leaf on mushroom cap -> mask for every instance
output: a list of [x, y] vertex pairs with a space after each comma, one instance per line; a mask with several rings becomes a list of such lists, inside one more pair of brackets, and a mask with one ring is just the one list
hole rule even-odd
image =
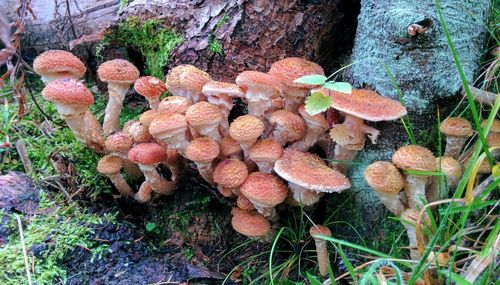
[[237, 212], [239, 213], [233, 215], [231, 222], [233, 229], [243, 235], [250, 237], [256, 237], [265, 236], [269, 232], [270, 228], [270, 224], [268, 220], [262, 215], [254, 211], [245, 211], [241, 210]]
[[303, 104], [299, 107], [298, 111], [300, 115], [308, 125], [312, 125], [323, 128], [328, 128], [328, 123], [322, 113], [318, 113], [314, 115], [310, 115], [305, 109], [305, 105]]
[[55, 80], [46, 85], [42, 92], [42, 96], [48, 101], [52, 101], [57, 103], [77, 105], [90, 105], [94, 103], [94, 98], [91, 92], [80, 82], [67, 78]]
[[473, 135], [473, 129], [470, 122], [466, 119], [458, 117], [449, 117], [442, 122], [440, 126], [440, 131], [444, 134], [449, 136], [462, 137], [469, 137]]
[[313, 62], [301, 58], [293, 57], [289, 57], [276, 62], [272, 64], [268, 73], [280, 79], [283, 84], [293, 87], [300, 88], [311, 88], [311, 85], [307, 84], [304, 84], [293, 82], [298, 78], [308, 75], [324, 75], [324, 71], [322, 67]]
[[237, 141], [243, 141], [256, 139], [261, 136], [264, 130], [264, 125], [262, 121], [258, 117], [250, 115], [245, 115], [237, 118], [231, 123], [230, 128], [230, 136]]
[[239, 98], [243, 97], [245, 93], [244, 92], [238, 85], [231, 83], [224, 82], [218, 81], [210, 81], [204, 85], [202, 91], [204, 95], [209, 96], [216, 96], [220, 94], [225, 94], [231, 97], [239, 97]]
[[344, 175], [328, 167], [322, 159], [313, 154], [291, 149], [285, 149], [281, 158], [276, 161], [274, 166], [274, 170], [279, 176], [288, 181], [308, 189], [319, 192], [338, 192], [350, 188], [350, 182]]
[[310, 232], [309, 230], [311, 236], [322, 235], [331, 237], [331, 232], [329, 228], [323, 225], [322, 225], [316, 224], [318, 225], [314, 225], [310, 228]]
[[223, 114], [217, 105], [211, 104], [207, 102], [203, 101], [194, 104], [189, 107], [186, 112], [185, 116], [190, 126], [202, 126], [221, 122], [224, 117]]
[[428, 171], [434, 171], [437, 169], [436, 162], [435, 158], [431, 151], [424, 147], [416, 145], [408, 145], [400, 148], [393, 154], [392, 158], [392, 162], [399, 168], [405, 170]]
[[366, 169], [364, 173], [365, 179], [370, 186], [376, 191], [381, 193], [394, 194], [399, 192], [403, 189], [405, 181], [404, 177], [393, 163], [385, 161], [378, 161], [369, 165]]
[[169, 113], [173, 114], [176, 113], [181, 114], [185, 114], [188, 108], [192, 105], [192, 101], [189, 99], [184, 97], [178, 96], [169, 96], [162, 100], [158, 106], [158, 110], [163, 112], [164, 113]]
[[99, 160], [97, 166], [97, 171], [102, 174], [107, 175], [113, 175], [119, 173], [123, 166], [123, 159], [117, 156], [110, 155], [106, 155]]
[[238, 160], [232, 159], [226, 159], [217, 164], [213, 172], [213, 176], [214, 182], [221, 186], [225, 188], [236, 188], [242, 185], [248, 175], [248, 169], [246, 165], [242, 162]]
[[135, 82], [139, 78], [140, 74], [137, 68], [133, 64], [126, 60], [120, 59], [113, 59], [115, 60], [110, 60], [103, 63], [98, 67], [97, 73], [100, 80], [104, 82], [130, 83], [131, 84]]
[[265, 139], [260, 141], [259, 141], [252, 146], [249, 150], [249, 158], [255, 162], [273, 162], [280, 158], [283, 151], [283, 146], [276, 141], [272, 139]]
[[286, 134], [287, 138], [287, 142], [292, 142], [301, 139], [305, 135], [306, 131], [306, 126], [304, 121], [301, 116], [298, 115], [286, 110], [279, 110], [272, 113], [269, 119], [269, 122], [274, 125], [274, 124], [282, 126], [288, 130]]
[[124, 132], [116, 132], [107, 137], [105, 141], [105, 146], [106, 150], [113, 152], [126, 152], [133, 146], [134, 142], [132, 138], [128, 133]]
[[158, 98], [167, 90], [166, 86], [160, 79], [150, 76], [143, 76], [136, 80], [134, 84], [134, 88], [137, 93], [145, 97], [152, 98]]
[[240, 144], [230, 136], [229, 136], [222, 138], [220, 142], [221, 154], [224, 156], [229, 156], [240, 153], [242, 150]]
[[199, 137], [191, 142], [186, 148], [185, 153], [186, 158], [195, 162], [204, 163], [208, 163], [212, 161], [219, 155], [220, 151], [219, 144], [214, 140], [208, 137]]
[[129, 160], [135, 163], [146, 165], [151, 165], [159, 163], [167, 160], [168, 156], [167, 152], [157, 143], [142, 143], [135, 146], [129, 151], [128, 156]]
[[186, 131], [188, 127], [188, 123], [184, 115], [178, 114], [159, 114], [151, 123], [149, 127], [149, 131], [151, 135], [155, 136], [161, 133], [167, 132], [173, 135]]
[[283, 202], [286, 198], [288, 194], [288, 190], [286, 186], [279, 178], [272, 174], [259, 172], [254, 172], [249, 174], [245, 181], [240, 188], [240, 192], [250, 200], [256, 203], [269, 207], [273, 207]]
[[68, 73], [78, 78], [83, 77], [86, 71], [86, 67], [80, 59], [71, 53], [63, 50], [50, 50], [42, 53], [36, 57], [33, 63], [33, 68], [35, 72], [40, 75], [50, 73]]
[[375, 122], [380, 121], [395, 120], [407, 114], [406, 108], [398, 101], [383, 97], [373, 91], [365, 89], [353, 89], [351, 94], [333, 91], [323, 88], [312, 90], [312, 92], [319, 92], [332, 97], [332, 103], [331, 107], [335, 109], [346, 113], [366, 120]]
[[274, 98], [278, 97], [280, 92], [282, 88], [280, 81], [279, 83], [279, 79], [270, 74], [257, 71], [243, 71], [237, 76], [236, 80], [236, 84], [244, 90], [246, 90], [249, 88], [256, 88], [266, 90], [272, 89], [271, 97], [269, 98]]

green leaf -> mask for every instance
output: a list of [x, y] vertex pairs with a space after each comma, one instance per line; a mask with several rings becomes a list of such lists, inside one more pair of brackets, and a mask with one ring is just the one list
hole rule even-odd
[[330, 90], [344, 93], [349, 94], [353, 93], [352, 92], [352, 85], [346, 82], [339, 82], [327, 81], [322, 87]]
[[149, 232], [153, 231], [155, 229], [156, 225], [155, 223], [149, 222], [146, 224], [146, 230]]
[[310, 285], [321, 285], [321, 282], [308, 272], [306, 273], [308, 281], [312, 284]]
[[331, 106], [332, 100], [330, 96], [325, 96], [321, 93], [319, 92], [315, 92], [310, 95], [306, 100], [305, 105], [305, 110], [308, 114], [313, 115], [315, 115], [325, 111]]
[[463, 278], [459, 275], [455, 273], [451, 272], [451, 276], [450, 273], [450, 272], [446, 270], [441, 270], [442, 274], [446, 276], [450, 276], [448, 277], [457, 284], [462, 285], [471, 285], [473, 284]]
[[323, 75], [305, 75], [307, 76], [303, 76], [294, 80], [294, 83], [308, 84], [311, 85], [320, 85], [324, 84], [327, 79], [327, 77]]

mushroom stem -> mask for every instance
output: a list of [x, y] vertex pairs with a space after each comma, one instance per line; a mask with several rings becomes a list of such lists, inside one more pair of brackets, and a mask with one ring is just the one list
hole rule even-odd
[[198, 132], [199, 136], [205, 136], [210, 138], [220, 143], [221, 137], [218, 129], [219, 123], [216, 124], [213, 124], [209, 126], [206, 125], [201, 128], [194, 127], [197, 132]]
[[406, 182], [404, 188], [408, 201], [408, 206], [412, 209], [419, 209], [423, 206], [422, 202], [426, 203], [426, 197], [425, 193], [427, 181], [428, 180], [427, 176], [415, 175], [408, 174], [410, 175], [406, 175]]
[[213, 170], [212, 166], [212, 162], [206, 163], [199, 162], [195, 162], [195, 163], [200, 174], [203, 179], [211, 184], [213, 184], [213, 178], [212, 174]]
[[144, 181], [141, 185], [138, 192], [134, 195], [135, 200], [136, 200], [140, 203], [145, 203], [151, 200], [152, 192], [152, 188], [150, 184], [146, 181]]
[[279, 216], [275, 208], [273, 207], [267, 207], [258, 203], [252, 202], [252, 203], [257, 211], [265, 217], [271, 222], [274, 223], [278, 221], [279, 220]]
[[133, 192], [131, 188], [120, 173], [116, 173], [118, 174], [110, 174], [106, 175], [110, 180], [118, 191], [120, 192], [122, 196], [127, 197], [132, 196]]
[[218, 129], [219, 129], [219, 133], [223, 135], [224, 136], [229, 136], [229, 119], [230, 108], [229, 110], [225, 108], [221, 107], [220, 108], [221, 112], [222, 112], [224, 117], [222, 121], [220, 123]]
[[130, 86], [130, 83], [122, 84], [109, 82], [108, 87], [108, 92], [109, 96], [107, 105], [105, 110], [105, 114], [103, 124], [103, 129], [106, 136], [116, 131], [120, 130], [120, 125], [119, 121], [125, 95]]
[[274, 162], [256, 162], [257, 165], [260, 172], [268, 173], [272, 173], [274, 165]]
[[160, 103], [159, 97], [146, 97], [146, 100], [147, 98], [151, 110], [153, 110], [157, 111]]
[[338, 160], [339, 161], [332, 162], [331, 165], [333, 169], [337, 170], [342, 173], [345, 173], [349, 167], [347, 163], [353, 160], [356, 155], [358, 151], [356, 150], [352, 150], [338, 144], [336, 144], [334, 150], [334, 160]]
[[296, 88], [285, 86], [283, 92], [283, 97], [285, 101], [285, 105], [284, 109], [295, 113], [297, 112], [300, 105], [304, 103], [304, 99], [307, 95], [309, 93], [309, 89]]
[[319, 137], [327, 130], [321, 127], [320, 128], [310, 125], [312, 124], [307, 124], [307, 120], [306, 122], [307, 126], [307, 130], [305, 136], [300, 140], [293, 143], [290, 147], [301, 151], [306, 151], [311, 147], [317, 142]]
[[266, 111], [270, 107], [271, 107], [270, 101], [266, 98], [265, 102], [264, 100], [251, 101], [247, 99], [247, 104], [248, 114], [251, 115], [261, 118], [263, 118]]
[[164, 195], [168, 195], [173, 194], [175, 187], [176, 189], [176, 184], [172, 182], [169, 182], [162, 178], [156, 169], [156, 165], [149, 165], [139, 164], [140, 169], [144, 173], [145, 179], [150, 185], [153, 191]]
[[235, 195], [233, 189], [229, 188], [221, 187], [223, 186], [218, 185], [217, 188], [219, 192], [222, 196], [227, 198], [231, 198], [238, 195]]
[[124, 159], [123, 168], [124, 172], [128, 175], [135, 178], [141, 177], [143, 174], [140, 169], [138, 165], [132, 162], [126, 157]]
[[367, 125], [363, 125], [362, 128], [363, 131], [373, 144], [376, 144], [377, 142], [378, 137], [380, 133], [380, 131], [374, 128]]
[[408, 225], [410, 224], [403, 223], [404, 228], [405, 227], [409, 241], [410, 252], [410, 256], [412, 260], [419, 260], [421, 256], [416, 248], [418, 247], [418, 243], [417, 241], [415, 225]]
[[318, 270], [321, 276], [325, 277], [328, 273], [328, 267], [329, 261], [328, 254], [327, 243], [324, 239], [314, 236], [313, 237], [315, 244], [317, 254]]
[[446, 136], [446, 145], [445, 152], [442, 156], [449, 156], [458, 159], [460, 155], [460, 153], [465, 143], [468, 138], [467, 137], [463, 137], [449, 136], [450, 135]]
[[292, 194], [293, 202], [297, 202], [300, 206], [300, 204], [304, 206], [310, 206], [318, 202], [321, 197], [320, 193], [315, 192], [308, 189], [297, 184], [290, 182], [288, 182], [290, 190], [291, 190]]
[[387, 209], [396, 215], [399, 216], [404, 212], [406, 207], [400, 199], [399, 192], [394, 195], [383, 194], [378, 192], [376, 192], [378, 196], [381, 201], [386, 207]]
[[180, 154], [184, 156], [185, 150], [188, 145], [189, 145], [189, 141], [187, 140], [185, 135], [184, 133], [180, 133], [169, 138], [162, 140], [164, 141], [173, 149], [177, 150]]

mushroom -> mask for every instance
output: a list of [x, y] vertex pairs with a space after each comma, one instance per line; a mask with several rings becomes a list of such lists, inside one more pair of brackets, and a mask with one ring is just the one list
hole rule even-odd
[[[410, 256], [412, 260], [420, 260], [421, 256], [417, 250], [418, 246], [418, 242], [416, 234], [416, 224], [418, 220], [419, 216], [419, 212], [413, 208], [409, 208], [402, 213], [400, 217], [401, 221], [407, 232], [407, 235], [409, 240]], [[421, 225], [422, 229], [429, 224], [428, 217], [424, 215], [424, 219], [422, 219], [423, 224]]]
[[297, 112], [299, 106], [303, 103], [311, 88], [311, 85], [305, 84], [295, 83], [294, 80], [307, 75], [324, 75], [323, 68], [316, 64], [305, 59], [294, 57], [289, 57], [273, 63], [268, 73], [279, 79], [283, 86], [283, 96], [285, 100], [285, 110], [293, 112]]
[[167, 90], [166, 86], [160, 79], [150, 76], [143, 76], [136, 80], [134, 84], [134, 88], [137, 93], [143, 96], [148, 100], [150, 108], [153, 110], [158, 110], [160, 96]]
[[440, 130], [446, 137], [446, 146], [444, 156], [449, 156], [456, 159], [460, 156], [460, 153], [467, 139], [473, 135], [473, 130], [470, 122], [464, 118], [456, 117], [451, 117], [446, 119], [442, 122], [440, 126]]
[[307, 153], [292, 149], [285, 149], [280, 159], [275, 162], [274, 171], [282, 178], [287, 181], [293, 197], [292, 202], [297, 202], [305, 206], [309, 206], [314, 204], [320, 200], [320, 193], [325, 193], [340, 192], [346, 189], [350, 188], [349, 180], [342, 174], [328, 167], [321, 158], [311, 153]]
[[238, 160], [234, 159], [227, 159], [218, 163], [215, 168], [213, 172], [213, 178], [214, 182], [218, 185], [219, 192], [225, 197], [230, 197], [234, 195], [239, 196], [240, 192], [240, 187], [244, 182], [248, 175], [248, 170], [246, 165], [242, 162]]
[[158, 107], [158, 111], [162, 111], [160, 112], [165, 113], [175, 114], [175, 113], [184, 115], [189, 107], [190, 106], [192, 105], [192, 101], [189, 99], [184, 97], [178, 96], [169, 96], [164, 99], [160, 102]]
[[160, 176], [156, 169], [157, 165], [167, 160], [168, 153], [158, 144], [154, 143], [142, 143], [137, 145], [136, 145], [129, 151], [128, 156], [129, 160], [138, 164], [145, 177], [145, 179], [151, 186], [154, 192], [164, 195], [169, 195], [173, 193], [176, 187], [175, 183], [166, 180]]
[[237, 97], [241, 98], [245, 95], [244, 91], [235, 84], [217, 81], [211, 81], [204, 85], [202, 90], [203, 94], [207, 97], [207, 101], [212, 104], [217, 105], [223, 114], [224, 118], [221, 122], [220, 126], [221, 128], [221, 133], [226, 137], [229, 133], [229, 123], [228, 119], [230, 111], [233, 107], [233, 102], [232, 98]]
[[279, 110], [271, 114], [269, 121], [272, 126], [272, 132], [270, 138], [275, 140], [282, 145], [293, 142], [299, 140], [303, 138], [306, 132], [306, 126], [304, 120], [300, 116], [289, 111], [283, 110]]
[[124, 161], [123, 162], [123, 167], [125, 172], [133, 177], [138, 177], [142, 176], [142, 173], [138, 167], [137, 164], [133, 163], [128, 160], [128, 152], [132, 147], [134, 143], [133, 139], [128, 133], [124, 132], [116, 132], [106, 138], [105, 143], [105, 147], [107, 151], [112, 155], [121, 157]]
[[272, 222], [275, 222], [279, 219], [276, 211], [275, 206], [285, 201], [287, 197], [288, 190], [284, 183], [278, 178], [272, 174], [259, 172], [254, 172], [249, 174], [244, 183], [240, 186], [240, 193], [251, 201], [257, 210], [261, 214]]
[[[196, 133], [202, 136], [206, 136], [211, 138], [216, 141], [219, 142], [221, 139], [218, 129], [219, 124], [223, 121], [224, 116], [220, 109], [215, 105], [211, 104], [207, 102], [200, 102], [196, 103], [188, 108], [185, 116], [188, 122], [189, 126], [195, 129]], [[196, 137], [194, 133], [192, 137]]]
[[327, 245], [326, 241], [322, 238], [317, 236], [320, 235], [331, 237], [331, 232], [327, 226], [319, 225], [313, 225], [310, 229], [310, 235], [313, 237], [315, 244], [317, 254], [318, 268], [321, 276], [324, 277], [328, 274], [328, 268], [329, 262]]
[[230, 136], [226, 136], [221, 139], [220, 144], [221, 154], [222, 158], [231, 158], [239, 160], [243, 160], [242, 151], [240, 144]]
[[398, 216], [400, 216], [406, 207], [400, 199], [399, 192], [404, 188], [404, 177], [393, 163], [384, 161], [376, 161], [368, 166], [365, 171], [364, 176], [367, 182], [375, 191], [382, 202], [387, 208], [391, 212]]
[[[437, 167], [435, 158], [431, 151], [423, 147], [415, 145], [408, 145], [400, 148], [393, 154], [392, 161], [397, 167], [404, 170], [428, 172], [436, 171]], [[406, 180], [404, 188], [408, 201], [409, 207], [413, 209], [420, 209], [422, 205], [422, 202], [426, 202], [426, 186], [428, 178], [428, 175], [424, 174], [406, 174]]]
[[136, 192], [134, 196], [135, 200], [139, 202], [140, 203], [145, 203], [151, 200], [153, 190], [149, 182], [145, 181], [141, 184], [141, 185], [138, 191], [139, 192]]
[[232, 212], [233, 218], [232, 216], [231, 222], [233, 229], [239, 233], [251, 239], [263, 242], [268, 242], [273, 239], [274, 233], [271, 229], [271, 226], [269, 222], [264, 216], [260, 214], [255, 211], [248, 211], [242, 210], [238, 208], [233, 208]]
[[116, 131], [120, 130], [120, 125], [119, 120], [124, 98], [131, 84], [133, 84], [139, 77], [139, 70], [131, 63], [122, 59], [115, 59], [104, 62], [100, 65], [97, 71], [98, 76], [101, 81], [108, 83], [108, 102], [105, 110], [105, 114], [103, 123], [103, 127], [105, 135], [108, 135]]
[[303, 119], [306, 125], [306, 132], [303, 138], [298, 141], [294, 142], [290, 147], [302, 151], [306, 151], [316, 143], [321, 135], [325, 133], [329, 126], [327, 122], [322, 113], [318, 114], [312, 116], [305, 111], [305, 107], [304, 104], [299, 107], [298, 111], [300, 115]]
[[246, 210], [255, 210], [255, 208], [252, 202], [247, 198], [243, 195], [239, 195], [236, 201], [237, 206], [239, 209]]
[[150, 142], [154, 139], [152, 137], [149, 132], [148, 128], [141, 124], [139, 121], [135, 120], [131, 120], [127, 122], [126, 122], [123, 127], [123, 131], [130, 135], [135, 145], [136, 144]]
[[262, 121], [257, 117], [250, 115], [245, 115], [237, 118], [231, 123], [230, 128], [230, 136], [239, 143], [244, 153], [245, 162], [249, 157], [249, 149], [257, 140], [262, 134], [264, 130], [264, 125]]
[[277, 141], [270, 139], [266, 139], [259, 141], [252, 146], [249, 150], [249, 158], [256, 163], [258, 167], [260, 172], [271, 173], [273, 169], [275, 161], [281, 157], [283, 151], [283, 147]]
[[99, 123], [93, 114], [89, 111], [89, 106], [94, 103], [94, 98], [91, 92], [81, 83], [69, 78], [65, 78], [50, 82], [42, 91], [42, 95], [44, 99], [55, 103], [58, 112], [62, 119], [64, 119], [68, 126], [72, 131], [77, 139], [81, 141], [91, 148], [98, 152], [103, 152], [104, 148], [104, 138], [102, 134], [102, 129]]
[[189, 143], [186, 137], [186, 131], [188, 130], [188, 126], [186, 118], [180, 114], [160, 114], [152, 121], [149, 127], [149, 131], [153, 137], [166, 143], [171, 147], [176, 150], [182, 155], [185, 156], [185, 150]]
[[212, 163], [215, 158], [219, 155], [220, 149], [218, 143], [214, 140], [208, 137], [201, 137], [192, 141], [186, 148], [185, 153], [185, 157], [195, 163], [201, 176], [208, 182], [212, 184], [213, 183], [212, 170]]
[[163, 114], [164, 113], [159, 111], [153, 110], [148, 110], [146, 111], [140, 115], [139, 120], [139, 121], [142, 125], [148, 129], [151, 123], [159, 114]]
[[244, 71], [237, 76], [236, 80], [236, 84], [246, 92], [244, 96], [248, 109], [248, 114], [261, 118], [263, 118], [265, 113], [271, 106], [271, 100], [274, 98], [279, 97], [281, 90], [281, 85], [278, 79], [271, 75], [266, 73], [255, 71]]
[[41, 80], [46, 84], [47, 84], [57, 79], [68, 78], [74, 79], [76, 81], [83, 77], [86, 71], [86, 68], [82, 61], [71, 53], [63, 50], [50, 50], [42, 53], [36, 57], [33, 63], [33, 69], [35, 73], [41, 76]]
[[102, 174], [107, 176], [111, 181], [115, 187], [120, 193], [123, 197], [128, 197], [133, 195], [133, 192], [131, 188], [120, 173], [123, 166], [123, 160], [121, 157], [110, 155], [106, 155], [99, 160], [97, 166], [97, 171]]
[[438, 200], [440, 195], [439, 194], [440, 189], [446, 193], [448, 192], [448, 189], [454, 189], [457, 187], [458, 183], [462, 176], [462, 167], [460, 163], [455, 159], [451, 157], [443, 157], [439, 158], [436, 158], [437, 170], [441, 171], [444, 175], [444, 177], [439, 176], [435, 176], [431, 177], [431, 184], [428, 189], [427, 194], [427, 202], [433, 202]]
[[335, 142], [334, 155], [334, 161], [331, 163], [333, 168], [341, 172], [345, 173], [348, 168], [348, 163], [352, 161], [358, 152], [364, 148], [365, 138], [364, 136], [360, 136], [361, 142], [355, 143], [352, 139], [353, 136], [350, 135], [349, 130], [344, 124], [339, 124], [330, 129], [330, 136], [331, 140]]
[[172, 95], [184, 97], [189, 99], [195, 103], [206, 100], [202, 93], [202, 89], [205, 84], [211, 81], [210, 76], [205, 72], [199, 69], [192, 65], [180, 65], [171, 69], [167, 75], [165, 79], [166, 84], [168, 89]]

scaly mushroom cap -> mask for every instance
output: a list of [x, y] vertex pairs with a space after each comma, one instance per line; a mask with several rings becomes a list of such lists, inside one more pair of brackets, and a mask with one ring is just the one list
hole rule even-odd
[[400, 148], [393, 154], [392, 158], [392, 162], [399, 168], [405, 170], [428, 171], [435, 171], [437, 168], [436, 163], [436, 159], [430, 150], [427, 149], [427, 148], [415, 145], [408, 145]]
[[339, 145], [344, 147], [345, 146], [349, 144], [350, 140], [349, 131], [347, 127], [343, 124], [339, 124], [330, 130], [330, 136], [333, 141]]
[[440, 128], [441, 133], [442, 133], [448, 136], [463, 137], [471, 137], [473, 134], [473, 130], [470, 122], [467, 120], [463, 118], [457, 117], [451, 117], [446, 119], [441, 123]]
[[184, 97], [178, 96], [169, 96], [162, 100], [159, 105], [158, 110], [164, 113], [168, 113], [175, 114], [175, 113], [184, 115], [189, 107], [192, 105], [192, 101], [189, 99]]
[[103, 63], [98, 67], [97, 73], [100, 80], [104, 82], [128, 83], [131, 84], [135, 82], [139, 78], [140, 74], [137, 68], [133, 64], [126, 60], [120, 59], [113, 59], [115, 60], [110, 60]]
[[273, 207], [283, 202], [286, 198], [288, 194], [288, 190], [286, 186], [279, 178], [274, 175], [266, 173], [258, 172], [254, 172], [249, 174], [245, 181], [240, 188], [240, 192], [250, 200], [259, 204], [264, 205], [268, 207]]
[[181, 88], [193, 93], [201, 94], [203, 86], [207, 83], [211, 81], [209, 74], [191, 65], [180, 65], [170, 70], [165, 79], [167, 87], [169, 90], [173, 91], [177, 88]]
[[279, 96], [279, 93], [282, 87], [279, 81], [279, 79], [270, 74], [257, 71], [244, 71], [238, 75], [235, 81], [238, 86], [244, 90], [247, 90], [248, 88], [269, 89], [273, 89], [273, 93], [268, 93], [274, 98]]
[[331, 107], [335, 109], [360, 118], [373, 122], [393, 120], [400, 118], [407, 114], [406, 108], [398, 101], [386, 98], [373, 91], [365, 89], [353, 89], [351, 94], [333, 91], [323, 88], [322, 88], [311, 91], [314, 92], [320, 92], [326, 96], [332, 96], [332, 103]]
[[128, 156], [129, 160], [135, 163], [146, 165], [153, 165], [167, 160], [168, 156], [167, 152], [158, 144], [154, 143], [142, 143], [135, 146], [129, 151]]
[[185, 151], [185, 157], [190, 160], [201, 163], [209, 163], [219, 155], [220, 149], [218, 143], [214, 140], [208, 137], [200, 137], [190, 142]]
[[[490, 132], [495, 133], [500, 133], [500, 120], [496, 119], [495, 118], [490, 128]], [[484, 120], [482, 124], [484, 126], [486, 122], [486, 120]]]
[[130, 135], [134, 143], [139, 144], [137, 143], [142, 143], [149, 142], [153, 139], [150, 133], [149, 132], [148, 128], [143, 125], [138, 121], [134, 120], [133, 120], [126, 122], [123, 127], [123, 131]]
[[121, 153], [126, 152], [133, 146], [134, 142], [132, 138], [128, 133], [124, 132], [116, 132], [107, 137], [105, 141], [105, 149], [111, 152], [117, 152]]
[[313, 154], [291, 149], [285, 149], [280, 159], [275, 162], [274, 169], [276, 173], [284, 179], [305, 188], [319, 192], [338, 192], [350, 188], [349, 180], [342, 174], [328, 167], [322, 159]]
[[282, 83], [288, 86], [299, 88], [311, 88], [311, 85], [302, 84], [298, 83], [294, 83], [293, 81], [303, 76], [310, 75], [324, 75], [324, 71], [322, 67], [310, 61], [301, 58], [293, 57], [289, 57], [276, 62], [272, 64], [269, 73], [277, 78], [279, 78]]
[[140, 115], [139, 120], [140, 123], [148, 129], [151, 123], [160, 113], [160, 111], [152, 110], [148, 110], [146, 111]]
[[447, 157], [436, 158], [437, 165], [437, 169], [439, 169], [439, 164], [441, 161], [441, 170], [446, 176], [450, 176], [455, 178], [457, 180], [461, 178], [462, 174], [462, 167], [460, 163], [455, 159], [452, 157], [445, 156]]
[[252, 140], [256, 139], [261, 136], [264, 130], [264, 125], [262, 121], [258, 117], [250, 115], [246, 115], [236, 118], [230, 125], [230, 135], [234, 140], [238, 141], [245, 141]]
[[45, 100], [63, 104], [72, 105], [80, 105], [89, 106], [94, 103], [94, 98], [91, 92], [80, 82], [67, 78], [55, 80], [46, 85], [42, 91], [42, 95]]
[[260, 141], [259, 141], [252, 146], [249, 150], [249, 158], [255, 162], [274, 162], [281, 157], [283, 151], [283, 147], [276, 141], [271, 139], [265, 139]]
[[307, 124], [312, 125], [326, 129], [329, 127], [327, 120], [324, 118], [323, 113], [320, 113], [315, 115], [311, 115], [305, 111], [305, 106], [303, 103], [299, 108], [298, 110], [300, 115], [304, 120]]
[[186, 131], [188, 127], [188, 124], [186, 119], [183, 115], [179, 114], [159, 114], [151, 123], [149, 129], [150, 134], [154, 136], [163, 133], [168, 133], [172, 135]]
[[313, 225], [310, 229], [310, 235], [314, 237], [314, 236], [318, 235], [322, 235], [330, 237], [332, 236], [331, 232], [329, 228], [323, 225], [319, 225]]
[[204, 101], [193, 104], [189, 107], [186, 112], [186, 118], [188, 122], [191, 126], [202, 126], [210, 124], [215, 124], [221, 122], [224, 117], [223, 113], [221, 111], [218, 106]]
[[238, 85], [231, 83], [224, 82], [218, 81], [210, 81], [203, 86], [203, 94], [207, 96], [207, 97], [212, 96], [217, 96], [221, 94], [224, 94], [231, 97], [236, 97], [240, 98], [244, 96], [244, 92]]
[[269, 122], [274, 125], [278, 125], [282, 126], [288, 130], [286, 134], [287, 138], [287, 142], [292, 142], [301, 139], [305, 134], [306, 130], [306, 126], [304, 120], [298, 115], [286, 110], [279, 110], [272, 113], [269, 119]]
[[248, 175], [248, 170], [246, 165], [242, 162], [238, 160], [232, 159], [226, 159], [217, 164], [213, 172], [213, 176], [214, 182], [221, 186], [225, 188], [237, 188], [243, 184]]
[[369, 165], [366, 169], [364, 175], [367, 182], [375, 191], [385, 194], [395, 194], [399, 192], [403, 189], [405, 181], [404, 177], [393, 163], [385, 161], [378, 161]]
[[134, 88], [137, 93], [145, 97], [150, 98], [158, 98], [167, 90], [166, 86], [160, 79], [150, 76], [143, 76], [136, 80], [134, 84]]
[[500, 133], [497, 133], [490, 131], [486, 138], [486, 141], [489, 147], [493, 147], [500, 146]]
[[237, 206], [239, 209], [246, 210], [255, 210], [255, 208], [251, 201], [243, 195], [239, 195], [236, 201]]
[[269, 232], [270, 228], [270, 224], [268, 220], [262, 215], [254, 211], [245, 211], [241, 210], [236, 212], [238, 213], [233, 215], [231, 222], [233, 229], [238, 232], [248, 237], [258, 237], [265, 236]]
[[110, 155], [106, 155], [99, 160], [97, 166], [97, 171], [102, 174], [105, 175], [113, 175], [119, 173], [123, 166], [123, 159], [117, 156]]
[[220, 144], [221, 153], [222, 155], [227, 157], [236, 154], [240, 153], [242, 150], [240, 144], [230, 136], [228, 136], [221, 139]]
[[79, 58], [75, 56], [71, 53], [63, 50], [50, 50], [42, 53], [36, 57], [33, 63], [33, 68], [35, 72], [39, 75], [47, 74], [52, 73], [69, 74], [77, 78], [83, 77], [86, 71], [86, 67]]

